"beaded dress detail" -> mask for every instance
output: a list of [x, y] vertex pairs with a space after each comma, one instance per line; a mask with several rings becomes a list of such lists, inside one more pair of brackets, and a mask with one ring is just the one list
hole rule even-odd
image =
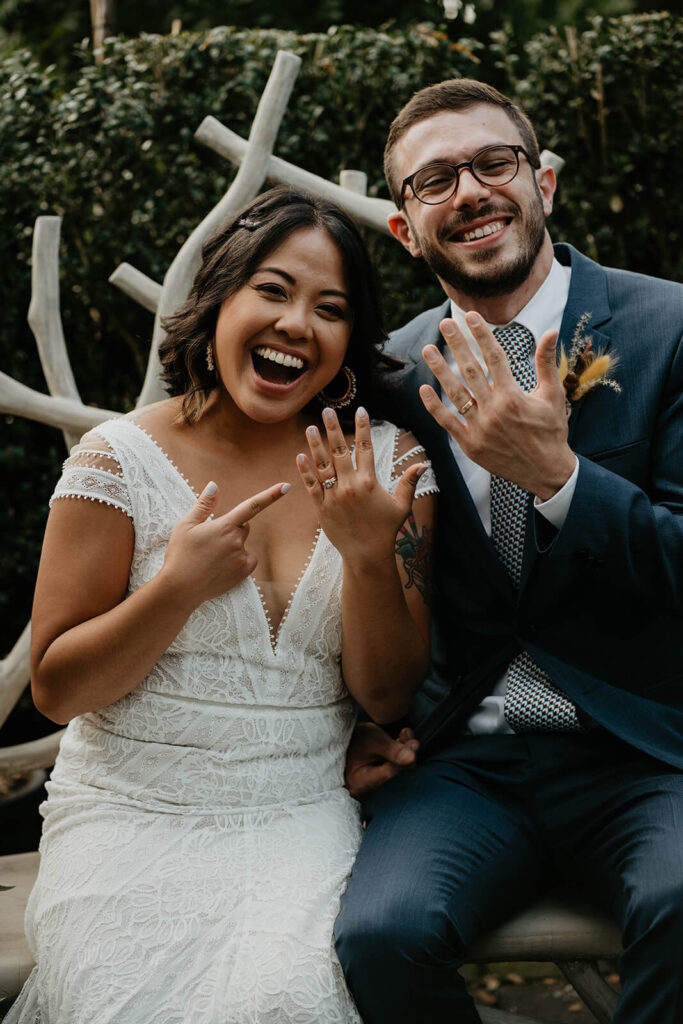
[[[225, 595], [198, 606], [149, 675], [131, 693], [96, 713], [82, 714], [69, 724], [48, 788], [39, 875], [27, 908], [26, 929], [37, 965], [7, 1017], [6, 1024], [361, 1024], [333, 949], [332, 926], [362, 833], [358, 806], [343, 786], [344, 758], [356, 713], [341, 676], [341, 557], [321, 531], [275, 634], [254, 580], [249, 577]], [[136, 535], [128, 588], [131, 593], [158, 573], [172, 529], [197, 497], [168, 457], [132, 419], [116, 419], [87, 434], [68, 459], [52, 500], [73, 498], [106, 502], [132, 518]], [[392, 424], [378, 423], [372, 429], [378, 480], [390, 490], [419, 449]], [[436, 490], [430, 469], [421, 477], [418, 494]]]

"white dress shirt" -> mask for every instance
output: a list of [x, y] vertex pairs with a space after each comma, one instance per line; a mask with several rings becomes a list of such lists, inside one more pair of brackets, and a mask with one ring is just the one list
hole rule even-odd
[[[535, 345], [546, 330], [555, 328], [559, 331], [568, 295], [571, 272], [571, 268], [563, 266], [554, 258], [548, 275], [526, 306], [510, 321], [520, 324], [529, 330], [535, 340], [531, 359], [535, 357]], [[453, 438], [448, 437], [452, 452], [487, 534], [491, 535], [490, 494], [490, 473], [470, 459]], [[495, 685], [491, 694], [484, 699], [468, 720], [465, 731], [472, 734], [512, 732], [503, 715], [504, 696], [507, 680], [507, 672]], [[563, 525], [575, 491], [579, 468], [578, 458], [572, 475], [563, 487], [549, 500], [542, 502], [535, 498], [535, 509], [558, 529]], [[451, 316], [465, 336], [475, 356], [490, 381], [490, 376], [480, 349], [465, 321], [465, 313], [451, 300]], [[451, 370], [462, 381], [456, 362], [449, 349], [444, 346], [444, 357]], [[441, 398], [446, 408], [455, 409], [445, 393]], [[491, 328], [507, 326], [490, 324]]]

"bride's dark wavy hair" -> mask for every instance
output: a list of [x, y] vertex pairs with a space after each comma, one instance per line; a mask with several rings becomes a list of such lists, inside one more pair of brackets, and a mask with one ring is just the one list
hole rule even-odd
[[[325, 231], [342, 255], [354, 318], [345, 361], [357, 377], [357, 392], [353, 405], [338, 410], [340, 421], [346, 429], [353, 425], [353, 407], [363, 404], [375, 418], [383, 415], [384, 399], [383, 374], [402, 365], [381, 351], [387, 336], [382, 321], [372, 267], [364, 243], [356, 226], [347, 214], [328, 200], [287, 187], [277, 187], [264, 193], [248, 204], [203, 247], [201, 264], [189, 298], [178, 312], [164, 319], [165, 338], [159, 351], [165, 386], [171, 396], [183, 396], [182, 415], [186, 422], [195, 423], [200, 418], [210, 393], [217, 385], [216, 373], [207, 369], [206, 352], [214, 337], [217, 319], [222, 302], [243, 287], [264, 259], [292, 233], [303, 228], [318, 228]], [[343, 394], [346, 389], [346, 377], [343, 373], [324, 390], [331, 395]]]

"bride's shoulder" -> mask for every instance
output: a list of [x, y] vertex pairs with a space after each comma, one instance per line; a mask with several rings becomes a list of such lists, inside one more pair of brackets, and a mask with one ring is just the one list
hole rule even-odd
[[180, 400], [176, 398], [169, 398], [134, 409], [120, 418], [125, 422], [131, 422], [149, 431], [153, 431], [155, 427], [166, 429], [177, 422], [180, 410]]
[[416, 447], [420, 447], [412, 432], [389, 421], [383, 420], [372, 420], [371, 425], [373, 440], [380, 438], [390, 441], [396, 454], [402, 454]]

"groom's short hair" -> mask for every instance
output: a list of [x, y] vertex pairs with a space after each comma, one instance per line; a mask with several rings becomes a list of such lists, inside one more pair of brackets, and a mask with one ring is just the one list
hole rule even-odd
[[384, 152], [384, 173], [393, 200], [398, 205], [400, 196], [401, 182], [397, 179], [394, 164], [395, 147], [412, 125], [440, 113], [450, 111], [460, 111], [479, 104], [489, 104], [501, 108], [518, 129], [532, 165], [540, 165], [540, 156], [538, 143], [534, 129], [527, 115], [507, 97], [492, 86], [472, 79], [461, 78], [448, 80], [425, 88], [416, 93], [397, 115], [391, 124]]

